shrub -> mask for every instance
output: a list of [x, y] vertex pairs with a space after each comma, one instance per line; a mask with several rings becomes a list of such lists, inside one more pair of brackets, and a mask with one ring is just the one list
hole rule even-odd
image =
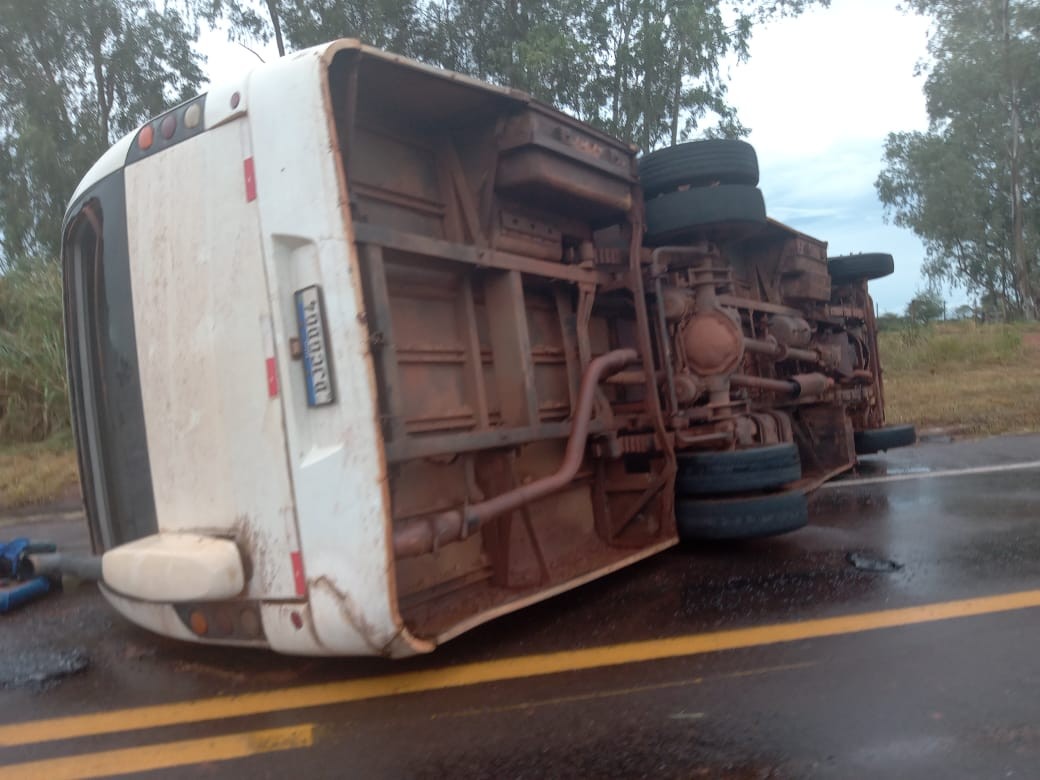
[[67, 427], [70, 422], [62, 323], [62, 284], [60, 263], [51, 259], [23, 258], [10, 263], [6, 272], [0, 278], [0, 442], [40, 441]]

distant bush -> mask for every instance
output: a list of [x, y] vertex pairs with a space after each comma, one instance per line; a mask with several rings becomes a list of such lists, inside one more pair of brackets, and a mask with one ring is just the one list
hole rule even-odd
[[13, 261], [0, 279], [0, 443], [41, 441], [69, 426], [69, 409], [62, 324], [62, 289], [60, 264], [56, 260], [30, 258]]

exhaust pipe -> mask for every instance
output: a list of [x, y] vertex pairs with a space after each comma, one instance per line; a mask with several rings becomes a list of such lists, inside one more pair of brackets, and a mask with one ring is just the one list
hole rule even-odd
[[441, 544], [464, 540], [489, 520], [558, 491], [570, 483], [580, 466], [584, 455], [597, 387], [605, 377], [617, 372], [639, 359], [635, 349], [617, 349], [598, 357], [589, 362], [584, 374], [563, 461], [555, 473], [470, 506], [404, 521], [393, 531], [394, 552], [397, 557], [413, 557], [437, 550]]
[[32, 569], [33, 574], [39, 576], [56, 577], [64, 575], [74, 576], [82, 580], [100, 582], [102, 578], [102, 556], [76, 555], [70, 555], [59, 553], [40, 553], [27, 556], [28, 561]]

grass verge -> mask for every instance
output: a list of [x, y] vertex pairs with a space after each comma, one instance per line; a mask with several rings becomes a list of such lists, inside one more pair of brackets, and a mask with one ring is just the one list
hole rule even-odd
[[41, 443], [0, 446], [0, 512], [54, 500], [62, 497], [78, 495], [78, 464], [70, 433], [60, 433]]
[[1040, 427], [1040, 330], [1037, 325], [976, 325], [972, 323], [944, 323], [924, 329], [881, 334], [880, 350], [885, 382], [886, 418], [889, 423], [914, 423], [920, 429], [943, 428], [962, 435], [986, 435], [1038, 431]]

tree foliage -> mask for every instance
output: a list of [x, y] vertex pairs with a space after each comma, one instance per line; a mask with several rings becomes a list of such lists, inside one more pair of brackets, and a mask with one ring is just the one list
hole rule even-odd
[[646, 150], [687, 139], [698, 132], [735, 137], [747, 133], [728, 101], [722, 64], [729, 55], [745, 60], [754, 26], [780, 16], [800, 13], [811, 4], [828, 5], [830, 0], [557, 0], [434, 0], [426, 4], [411, 0], [321, 0], [304, 3], [287, 0], [195, 0], [197, 9], [212, 21], [221, 17], [229, 24], [231, 37], [270, 39], [278, 27], [289, 49], [296, 49], [347, 35], [434, 64], [528, 92]]
[[495, 82], [523, 89], [647, 150], [701, 133], [736, 136], [746, 133], [727, 97], [723, 62], [731, 55], [744, 60], [754, 25], [830, 0], [513, 0], [175, 0], [163, 3], [143, 0], [0, 0], [0, 178], [0, 270], [7, 259], [26, 253], [56, 254], [60, 221], [67, 199], [85, 170], [118, 137], [170, 105], [197, 92], [204, 78], [193, 46], [199, 21], [227, 24], [233, 39], [250, 40], [275, 38], [290, 51], [344, 36]]
[[172, 6], [162, 10], [149, 0], [0, 0], [0, 131], [0, 269], [18, 255], [40, 252], [56, 256], [62, 215], [78, 180], [113, 141], [170, 105], [197, 92], [203, 78], [199, 58], [191, 46], [197, 33]]
[[1028, 0], [914, 0], [912, 8], [935, 18], [925, 90], [930, 123], [927, 132], [891, 133], [885, 146], [885, 166], [876, 183], [879, 195], [896, 224], [910, 228], [925, 242], [927, 257], [924, 273], [934, 282], [948, 281], [964, 286], [970, 293], [992, 297], [1005, 310], [1034, 318], [1040, 298], [1040, 51], [1040, 5]]

